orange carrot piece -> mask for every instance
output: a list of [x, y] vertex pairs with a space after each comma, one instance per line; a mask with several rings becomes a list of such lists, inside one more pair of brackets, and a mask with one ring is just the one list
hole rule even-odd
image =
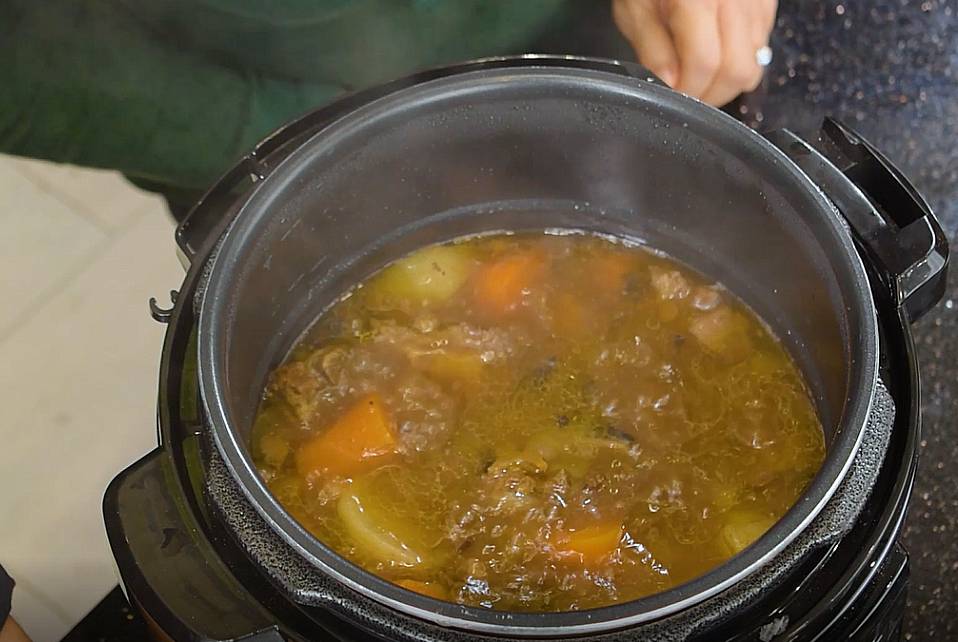
[[589, 266], [592, 272], [594, 284], [600, 292], [611, 295], [621, 294], [626, 282], [627, 275], [635, 268], [635, 259], [624, 252], [610, 252], [596, 256]]
[[544, 257], [538, 252], [526, 252], [508, 256], [481, 267], [476, 276], [474, 294], [477, 304], [488, 313], [498, 316], [515, 310], [521, 302], [524, 291], [534, 284], [541, 276], [544, 270]]
[[588, 334], [594, 323], [592, 311], [579, 297], [567, 292], [562, 292], [555, 296], [554, 302], [551, 306], [553, 317], [553, 329], [557, 334], [579, 338]]
[[327, 473], [346, 476], [352, 475], [382, 461], [384, 457], [394, 453], [396, 440], [391, 420], [378, 395], [370, 394], [355, 403], [329, 428], [300, 447], [296, 455], [297, 470], [303, 475]]
[[445, 590], [439, 584], [435, 583], [425, 582], [407, 579], [394, 582], [398, 585], [408, 590], [440, 600], [448, 600], [448, 596]]
[[593, 565], [613, 553], [618, 546], [622, 536], [622, 525], [617, 522], [609, 522], [591, 526], [558, 536], [556, 550], [561, 553], [568, 554], [577, 554], [586, 565]]

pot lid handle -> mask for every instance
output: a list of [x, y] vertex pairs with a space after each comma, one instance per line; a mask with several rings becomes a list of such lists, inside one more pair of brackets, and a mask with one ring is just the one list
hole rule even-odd
[[880, 278], [896, 305], [904, 307], [913, 322], [936, 304], [945, 291], [949, 250], [947, 240], [936, 217], [927, 202], [898, 168], [854, 130], [834, 119], [826, 118], [817, 134], [803, 138], [788, 130], [771, 131], [766, 137], [780, 149], [816, 183], [839, 210], [852, 229], [856, 243], [878, 270]]

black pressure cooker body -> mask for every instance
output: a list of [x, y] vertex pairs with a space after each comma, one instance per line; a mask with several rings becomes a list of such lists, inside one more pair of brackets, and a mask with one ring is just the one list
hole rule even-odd
[[[893, 166], [855, 133], [830, 120], [811, 138], [780, 130], [762, 138], [723, 114], [669, 90], [637, 66], [589, 59], [530, 56], [476, 62], [427, 72], [349, 96], [279, 129], [208, 191], [176, 233], [189, 271], [169, 311], [152, 302], [154, 317], [169, 324], [160, 371], [159, 448], [115, 478], [103, 502], [108, 534], [129, 599], [173, 639], [357, 639], [418, 640], [587, 638], [594, 639], [807, 639], [853, 632], [861, 639], [886, 639], [900, 621], [908, 559], [896, 544], [914, 476], [919, 428], [917, 370], [908, 324], [939, 300], [949, 255], [941, 230], [924, 201]], [[303, 530], [273, 498], [251, 464], [246, 441], [265, 378], [314, 317], [357, 281], [417, 246], [477, 232], [543, 228], [585, 229], [632, 238], [666, 251], [728, 285], [775, 328], [808, 378], [828, 441], [826, 462], [796, 506], [755, 544], [712, 572], [670, 591], [606, 608], [555, 614], [488, 611], [442, 602], [401, 589], [349, 563]]]

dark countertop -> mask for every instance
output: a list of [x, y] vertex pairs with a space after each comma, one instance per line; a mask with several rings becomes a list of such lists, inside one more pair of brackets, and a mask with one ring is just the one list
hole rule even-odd
[[[789, 128], [812, 130], [825, 114], [839, 118], [858, 130], [897, 164], [931, 203], [953, 245], [958, 235], [958, 17], [958, 4], [952, 0], [780, 0], [779, 18], [772, 44], [775, 55], [763, 90], [746, 103], [755, 112], [744, 115], [761, 129]], [[914, 326], [922, 379], [923, 434], [920, 468], [903, 538], [913, 562], [904, 630], [906, 640], [958, 640], [958, 546], [958, 300], [958, 274], [953, 268], [949, 288], [940, 305]]]

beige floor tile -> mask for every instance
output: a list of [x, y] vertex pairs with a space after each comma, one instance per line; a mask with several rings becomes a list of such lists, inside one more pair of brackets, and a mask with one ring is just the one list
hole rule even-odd
[[161, 207], [132, 212], [136, 222], [110, 242], [108, 247], [61, 291], [41, 306], [29, 320], [0, 342], [0, 405], [3, 409], [0, 438], [0, 560], [21, 584], [15, 593], [14, 614], [36, 641], [58, 640], [116, 583], [112, 559], [102, 523], [101, 502], [105, 487], [116, 473], [155, 445], [155, 406], [157, 371], [164, 328], [148, 317], [147, 298], [176, 288], [183, 275], [175, 257], [171, 223]]
[[123, 228], [135, 214], [152, 203], [158, 206], [163, 202], [161, 197], [134, 187], [117, 172], [77, 167], [72, 165], [15, 157], [7, 157], [14, 162], [16, 168], [43, 189], [50, 192], [109, 233]]
[[4, 336], [23, 318], [83, 265], [106, 240], [107, 236], [93, 224], [72, 211], [68, 206], [32, 182], [16, 169], [15, 164], [0, 157], [0, 235], [0, 302], [0, 337]]

